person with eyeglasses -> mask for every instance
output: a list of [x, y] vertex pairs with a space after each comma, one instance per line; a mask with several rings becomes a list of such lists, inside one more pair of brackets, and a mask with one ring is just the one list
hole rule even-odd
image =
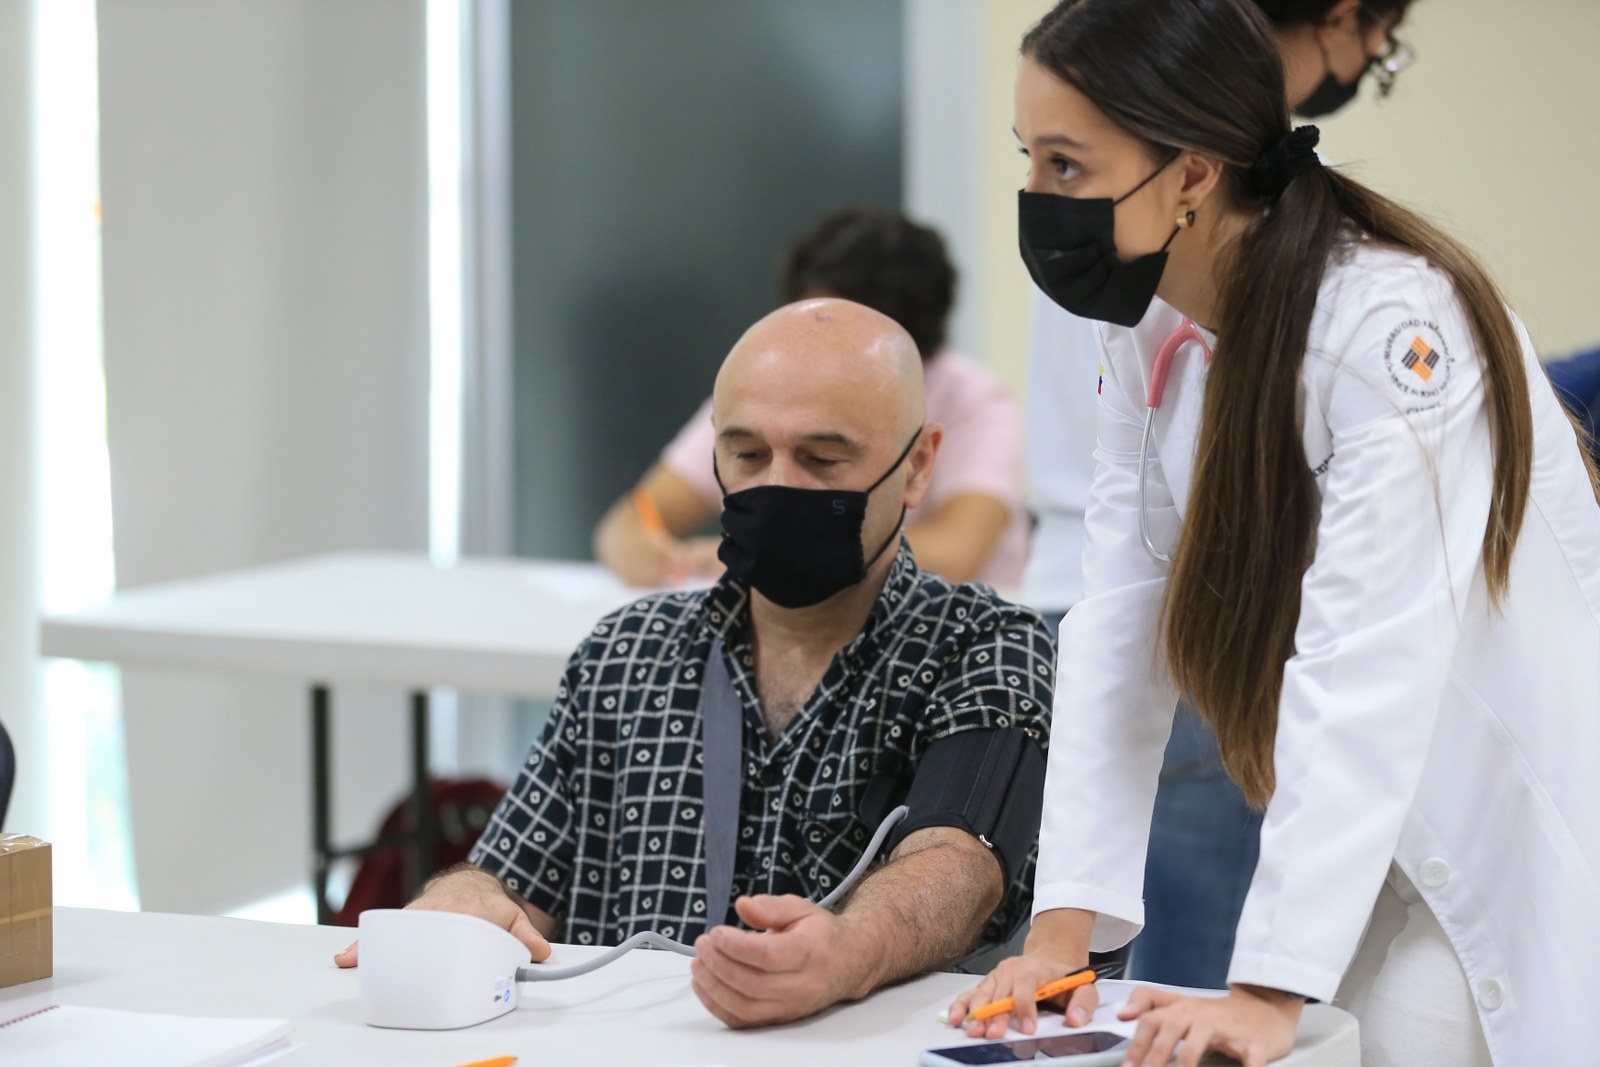
[[[1256, 863], [1260, 820], [1223, 769], [1215, 740], [1197, 713], [1181, 704], [1166, 750], [1152, 828], [1145, 887], [1146, 924], [1133, 946], [1130, 973], [1135, 978], [1191, 987], [1224, 986], [1237, 922]], [[1032, 297], [1026, 402], [1027, 458], [1036, 526], [1019, 599], [1040, 611], [1053, 630], [1083, 594], [1084, 517], [1093, 470], [1095, 411], [1099, 397], [1098, 342], [1093, 323], [1067, 312], [1035, 287]], [[1371, 72], [1383, 97], [1393, 91], [1395, 75], [1412, 61], [1415, 52], [1394, 38], [1413, 0], [1253, 0], [1270, 22], [1284, 66], [1287, 97], [1299, 114], [1321, 116], [1353, 100], [1361, 79]], [[1146, 320], [1167, 319], [1164, 336], [1177, 328], [1182, 316], [1157, 298]]]
[[1297, 114], [1307, 118], [1325, 117], [1339, 110], [1356, 97], [1362, 80], [1370, 73], [1376, 82], [1379, 97], [1388, 97], [1393, 90], [1397, 75], [1416, 60], [1414, 50], [1394, 36], [1411, 0], [1255, 0], [1276, 28], [1279, 51], [1284, 58], [1286, 87]]

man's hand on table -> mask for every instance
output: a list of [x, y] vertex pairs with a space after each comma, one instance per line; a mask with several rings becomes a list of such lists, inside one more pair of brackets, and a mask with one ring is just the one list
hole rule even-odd
[[782, 1023], [806, 1017], [842, 1000], [859, 999], [873, 988], [869, 976], [861, 972], [864, 955], [859, 944], [850, 952], [848, 920], [796, 895], [740, 897], [734, 905], [742, 920], [765, 934], [726, 926], [715, 927], [696, 940], [697, 957], [691, 965], [693, 989], [707, 1009], [727, 1026], [737, 1029]]
[[[407, 905], [408, 909], [444, 911], [477, 916], [493, 923], [512, 934], [528, 948], [533, 962], [543, 962], [550, 954], [549, 941], [535, 927], [524, 907], [512, 898], [497, 878], [487, 872], [469, 867], [462, 867], [437, 876], [429, 882], [417, 899]], [[358, 965], [359, 942], [353, 942], [347, 949], [335, 955], [334, 961], [341, 969]]]

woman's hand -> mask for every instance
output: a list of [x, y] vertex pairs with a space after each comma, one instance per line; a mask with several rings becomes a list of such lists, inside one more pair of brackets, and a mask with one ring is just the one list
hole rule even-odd
[[1241, 1061], [1245, 1067], [1266, 1067], [1267, 1062], [1287, 1054], [1292, 1049], [1303, 1001], [1280, 991], [1236, 985], [1226, 997], [1194, 997], [1143, 987], [1136, 989], [1118, 1015], [1123, 1020], [1140, 1019], [1140, 1024], [1123, 1061], [1136, 1067], [1167, 1067], [1181, 1041], [1183, 1047], [1177, 1058], [1178, 1067], [1196, 1067], [1207, 1049], [1216, 1049]]
[[[972, 990], [957, 997], [948, 1010], [950, 1025], [960, 1025], [966, 1019], [966, 1032], [969, 1037], [1001, 1038], [1013, 1024], [1019, 1032], [1032, 1035], [1037, 1028], [1038, 1004], [1033, 998], [1040, 987], [1084, 968], [1086, 957], [1071, 959], [1047, 949], [1036, 949], [1004, 960]], [[1045, 1002], [1065, 1009], [1067, 1025], [1083, 1026], [1091, 1019], [1098, 1004], [1098, 993], [1093, 982]], [[996, 1016], [986, 1021], [966, 1018], [972, 1010], [1009, 996], [1014, 998], [1016, 1011]]]

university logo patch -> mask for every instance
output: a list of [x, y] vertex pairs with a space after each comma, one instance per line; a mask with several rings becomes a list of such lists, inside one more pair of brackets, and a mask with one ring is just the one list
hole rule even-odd
[[1392, 385], [1409, 398], [1437, 401], [1449, 383], [1453, 361], [1442, 333], [1434, 322], [1418, 319], [1409, 319], [1397, 324], [1387, 336], [1384, 353], [1384, 364]]
[[1439, 362], [1439, 356], [1420, 335], [1413, 338], [1409, 349], [1402, 358], [1402, 364], [1425, 382], [1432, 379], [1434, 369]]

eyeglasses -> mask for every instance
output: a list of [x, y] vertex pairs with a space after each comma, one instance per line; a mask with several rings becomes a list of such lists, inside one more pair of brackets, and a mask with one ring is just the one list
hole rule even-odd
[[1370, 60], [1380, 99], [1388, 97], [1393, 89], [1399, 73], [1414, 64], [1417, 58], [1415, 50], [1407, 43], [1390, 34], [1386, 38], [1385, 49]]
[[1356, 10], [1363, 34], [1370, 35], [1373, 31], [1384, 28], [1384, 46], [1381, 52], [1369, 57], [1369, 67], [1375, 78], [1380, 98], [1388, 97], [1393, 90], [1398, 74], [1415, 63], [1417, 56], [1412, 46], [1394, 35], [1393, 28], [1398, 19], [1393, 14], [1364, 3]]

